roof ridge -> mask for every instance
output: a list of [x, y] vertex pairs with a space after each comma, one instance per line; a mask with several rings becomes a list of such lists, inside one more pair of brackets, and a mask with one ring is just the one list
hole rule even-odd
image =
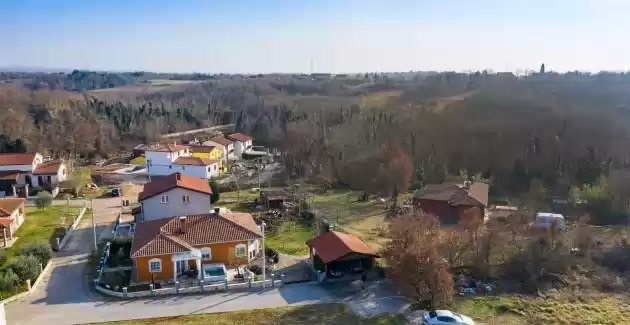
[[[251, 230], [231, 220], [224, 216], [220, 213], [219, 212], [218, 216], [227, 221], [235, 225], [240, 228], [245, 230], [250, 233], [255, 235], [259, 235]], [[215, 213], [214, 215], [216, 215]]]
[[194, 250], [196, 248], [187, 242], [183, 239], [171, 234], [164, 232], [159, 232], [161, 233], [157, 236], [163, 236], [169, 240], [190, 250]]

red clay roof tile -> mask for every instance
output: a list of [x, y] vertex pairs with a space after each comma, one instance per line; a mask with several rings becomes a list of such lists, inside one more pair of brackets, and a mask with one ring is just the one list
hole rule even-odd
[[25, 203], [25, 200], [21, 198], [3, 198], [5, 199], [0, 199], [0, 217], [10, 217], [13, 212]]
[[191, 157], [180, 157], [176, 159], [173, 163], [174, 164], [185, 165], [206, 166], [216, 163], [217, 161], [215, 160], [204, 158], [189, 156]]
[[170, 175], [153, 177], [151, 182], [144, 185], [143, 191], [139, 195], [138, 200], [144, 200], [172, 189], [177, 188], [183, 188], [202, 193], [213, 194], [207, 180], [185, 175], [179, 173], [175, 173]]
[[358, 238], [355, 236], [334, 231], [331, 231], [307, 241], [308, 246], [315, 249], [317, 255], [321, 258], [324, 263], [328, 263], [336, 260], [351, 253], [355, 253], [379, 257], [373, 251]]
[[31, 165], [35, 159], [36, 153], [0, 153], [0, 165]]
[[199, 246], [208, 244], [250, 240], [261, 238], [262, 234], [251, 215], [247, 213], [228, 212], [226, 213], [185, 216], [185, 218], [178, 217], [142, 222], [137, 224], [132, 251], [132, 257], [163, 255], [186, 251]]

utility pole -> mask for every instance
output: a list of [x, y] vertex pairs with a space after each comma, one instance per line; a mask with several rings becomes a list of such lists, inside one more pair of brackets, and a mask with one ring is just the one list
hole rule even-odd
[[96, 227], [94, 213], [93, 203], [94, 199], [90, 199], [90, 203], [92, 222], [93, 229], [94, 245], [94, 249], [95, 253], [98, 249], [97, 244], [97, 242]]
[[264, 221], [261, 223], [262, 237], [262, 257], [263, 261], [262, 268], [262, 278], [263, 280], [262, 289], [263, 291], [266, 286], [266, 260], [265, 233], [265, 227], [266, 225]]

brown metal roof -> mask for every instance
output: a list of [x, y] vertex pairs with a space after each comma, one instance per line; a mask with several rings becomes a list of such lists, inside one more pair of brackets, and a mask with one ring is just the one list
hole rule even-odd
[[185, 145], [169, 144], [158, 144], [157, 146], [146, 148], [145, 151], [160, 152], [178, 152], [187, 148], [189, 147]]
[[175, 173], [170, 175], [153, 177], [151, 182], [144, 185], [143, 191], [139, 195], [138, 199], [143, 200], [165, 192], [175, 188], [183, 188], [202, 193], [213, 194], [207, 180], [189, 176], [178, 173]]
[[210, 139], [208, 140], [217, 143], [221, 145], [226, 146], [233, 143], [233, 141], [223, 136], [217, 136]]
[[0, 180], [17, 180], [20, 174], [20, 171], [16, 170], [9, 170], [7, 171], [0, 171]]
[[422, 189], [416, 191], [413, 195], [413, 199], [418, 199], [440, 201], [447, 202], [452, 205], [465, 205], [476, 206], [478, 205], [487, 206], [488, 198], [488, 192], [489, 188], [488, 184], [481, 182], [474, 182], [467, 187], [463, 185], [450, 183], [438, 184], [431, 184]]
[[0, 165], [32, 165], [36, 155], [36, 153], [0, 153]]
[[132, 251], [132, 257], [138, 257], [170, 254], [179, 252], [188, 251], [195, 247], [209, 244], [250, 240], [262, 237], [262, 233], [256, 224], [251, 214], [245, 213], [228, 212], [226, 213], [185, 216], [185, 218], [178, 217], [142, 222], [137, 224]]
[[378, 257], [368, 246], [355, 236], [334, 231], [331, 231], [307, 241], [308, 246], [315, 249], [317, 255], [321, 258], [324, 263], [328, 263], [336, 260], [349, 254], [354, 253]]
[[35, 170], [31, 174], [38, 175], [42, 175], [57, 174], [59, 170], [63, 163], [60, 161], [49, 161], [41, 164], [37, 166]]
[[216, 163], [217, 161], [215, 160], [204, 158], [189, 156], [191, 157], [180, 157], [173, 162], [173, 164], [185, 165], [206, 166]]
[[3, 198], [5, 199], [0, 199], [0, 217], [10, 217], [13, 212], [17, 209], [24, 204], [25, 200], [21, 198]]
[[252, 140], [253, 138], [247, 135], [240, 133], [234, 133], [227, 135], [227, 138], [234, 141], [244, 142], [247, 141]]
[[209, 153], [216, 148], [216, 146], [206, 145], [194, 145], [190, 146], [192, 152], [195, 153]]

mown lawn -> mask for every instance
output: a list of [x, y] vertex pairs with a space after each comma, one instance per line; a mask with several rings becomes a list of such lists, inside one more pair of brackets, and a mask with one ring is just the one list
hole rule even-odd
[[366, 201], [359, 201], [361, 192], [349, 190], [330, 190], [323, 194], [317, 194], [312, 197], [312, 203], [314, 207], [319, 215], [341, 225], [355, 222], [363, 218], [376, 215], [381, 215], [385, 212], [384, 205], [377, 200], [373, 199]]
[[572, 300], [562, 299], [538, 299], [530, 297], [507, 296], [495, 297], [480, 297], [458, 301], [452, 309], [471, 317], [477, 321], [483, 322], [489, 325], [495, 324], [516, 325], [536, 324], [557, 325], [571, 324], [576, 325], [599, 324], [603, 325], [624, 324], [630, 324], [630, 304], [627, 297], [612, 295], [597, 297], [590, 297], [586, 295]]
[[[19, 255], [20, 250], [31, 243], [40, 242], [54, 243], [53, 235], [56, 228], [68, 226], [72, 223], [72, 216], [76, 216], [80, 210], [78, 207], [56, 206], [52, 206], [42, 209], [27, 206], [26, 211], [25, 221], [16, 233], [17, 241], [10, 247], [4, 250], [8, 259], [12, 256]], [[64, 221], [61, 217], [65, 217]], [[62, 226], [62, 220], [64, 224]]]
[[309, 255], [309, 250], [305, 242], [313, 237], [313, 232], [311, 228], [304, 226], [292, 221], [283, 223], [277, 230], [267, 233], [265, 239], [267, 246], [277, 249], [279, 252], [291, 255]]
[[345, 304], [322, 304], [317, 305], [263, 309], [232, 312], [182, 316], [115, 322], [99, 323], [98, 325], [193, 325], [274, 325], [278, 324], [305, 325], [401, 325], [406, 323], [402, 315], [386, 315], [369, 318], [362, 318], [352, 313]]

